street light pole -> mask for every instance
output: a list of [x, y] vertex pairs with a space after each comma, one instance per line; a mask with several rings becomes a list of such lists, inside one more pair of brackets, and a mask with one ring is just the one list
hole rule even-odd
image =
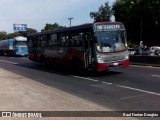
[[[143, 46], [143, 23], [142, 18], [143, 20], [142, 16], [142, 12], [140, 12], [140, 43], [139, 43], [142, 48]], [[130, 4], [133, 5], [135, 5], [135, 2], [131, 1]], [[131, 7], [132, 7], [133, 6], [131, 6]]]
[[71, 20], [74, 18], [68, 18], [68, 19], [70, 22], [70, 28], [71, 26]]
[[[142, 42], [143, 43], [143, 32], [142, 34], [143, 30], [143, 26], [142, 17], [141, 15], [140, 22], [141, 22], [140, 25], [140, 43]], [[142, 45], [140, 44], [142, 46], [144, 45], [142, 43]]]

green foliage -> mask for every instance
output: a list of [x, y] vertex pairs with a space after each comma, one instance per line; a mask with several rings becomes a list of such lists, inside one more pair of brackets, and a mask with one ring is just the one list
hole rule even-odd
[[6, 35], [7, 33], [3, 31], [1, 32], [0, 33], [0, 40], [2, 40], [6, 39]]
[[40, 30], [43, 31], [54, 30], [60, 28], [64, 28], [64, 26], [60, 26], [58, 23], [50, 24], [47, 23], [44, 28], [45, 29]]
[[30, 28], [28, 28], [27, 31], [21, 31], [17, 32], [20, 33], [18, 34], [25, 37], [29, 34], [38, 32], [37, 31], [37, 30]]
[[160, 29], [160, 0], [118, 0], [113, 4], [112, 9], [114, 11], [115, 19], [116, 21], [120, 21], [124, 23], [126, 27], [128, 35], [128, 38], [133, 42], [139, 44], [139, 41], [142, 40], [144, 41], [144, 44], [151, 45], [160, 45], [160, 37], [159, 33]]
[[7, 32], [0, 32], [0, 40], [10, 39], [14, 39], [13, 38], [18, 36], [22, 36], [26, 37], [28, 34], [32, 33], [36, 33], [37, 31], [37, 30], [30, 28], [28, 28], [27, 31], [21, 31], [7, 34]]
[[[19, 36], [24, 36], [25, 37], [29, 34], [38, 32], [37, 31], [37, 30], [32, 28], [28, 28], [27, 31], [22, 31], [6, 34], [8, 33], [4, 31], [0, 32], [0, 40], [10, 39], [14, 39], [12, 38]], [[52, 30], [60, 28], [64, 28], [64, 26], [60, 26], [60, 25], [56, 23], [52, 24], [48, 24], [48, 22], [45, 27], [42, 31]]]
[[94, 19], [95, 22], [109, 21], [110, 21], [110, 17], [112, 13], [111, 6], [109, 6], [109, 2], [106, 2], [105, 5], [101, 5], [99, 8], [98, 12], [90, 12], [90, 16], [93, 20]]
[[36, 29], [28, 28], [26, 32], [28, 33], [26, 34], [35, 33], [38, 31]]
[[11, 33], [6, 35], [6, 39], [13, 39], [13, 38], [18, 36], [19, 35], [18, 32], [13, 32], [15, 33]]

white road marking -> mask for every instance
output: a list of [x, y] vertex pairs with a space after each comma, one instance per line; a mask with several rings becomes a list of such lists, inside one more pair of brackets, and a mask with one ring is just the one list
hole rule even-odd
[[137, 95], [131, 96], [120, 98], [120, 100], [126, 100], [135, 98], [140, 97], [146, 96], [148, 94], [145, 94], [141, 95]]
[[[84, 79], [91, 81], [98, 82], [100, 82], [104, 84], [113, 85], [114, 86], [123, 88], [132, 90], [141, 92], [154, 95], [160, 96], [160, 93], [153, 92], [139, 89], [126, 86], [119, 85], [115, 85], [112, 83], [105, 82], [101, 82], [101, 81], [89, 78], [82, 77], [78, 76], [71, 76], [74, 77]], [[160, 76], [159, 75], [159, 77], [160, 77]]]
[[137, 91], [150, 94], [155, 95], [156, 95], [160, 96], [160, 94], [158, 93], [148, 91], [135, 88], [125, 86], [117, 85], [115, 85], [119, 87], [128, 89]]
[[84, 79], [91, 81], [97, 82], [99, 81], [94, 79], [88, 78], [77, 76], [72, 76], [74, 77]]
[[4, 60], [0, 60], [0, 61], [13, 64], [19, 64], [17, 63]]
[[160, 75], [151, 75], [154, 77], [159, 77], [160, 79]]
[[101, 83], [105, 84], [112, 85], [112, 83], [104, 82]]

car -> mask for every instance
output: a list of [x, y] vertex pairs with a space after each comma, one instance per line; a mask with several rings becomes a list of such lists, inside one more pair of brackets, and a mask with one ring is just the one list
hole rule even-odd
[[142, 48], [135, 48], [135, 55], [142, 55]]
[[150, 53], [150, 48], [143, 48], [142, 53], [142, 55], [149, 55]]
[[128, 48], [129, 55], [135, 55], [136, 52], [134, 48]]
[[150, 53], [148, 54], [153, 55], [160, 55], [160, 47], [158, 46], [154, 46], [150, 47]]

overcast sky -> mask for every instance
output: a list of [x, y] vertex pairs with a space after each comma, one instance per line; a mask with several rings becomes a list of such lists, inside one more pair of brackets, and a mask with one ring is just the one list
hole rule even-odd
[[109, 1], [109, 4], [112, 5], [112, 3], [116, 1], [114, 0], [0, 0], [0, 31], [5, 31], [8, 33], [13, 33], [13, 24], [27, 24], [28, 28], [32, 28], [37, 30], [39, 31], [44, 28], [45, 24], [48, 23], [54, 24], [55, 22], [63, 26], [69, 26], [69, 22], [68, 18], [75, 18], [73, 19], [72, 20], [72, 25], [77, 25], [86, 23], [91, 22], [94, 20], [90, 18], [89, 14], [94, 11], [97, 12], [99, 7], [105, 3], [105, 2]]

